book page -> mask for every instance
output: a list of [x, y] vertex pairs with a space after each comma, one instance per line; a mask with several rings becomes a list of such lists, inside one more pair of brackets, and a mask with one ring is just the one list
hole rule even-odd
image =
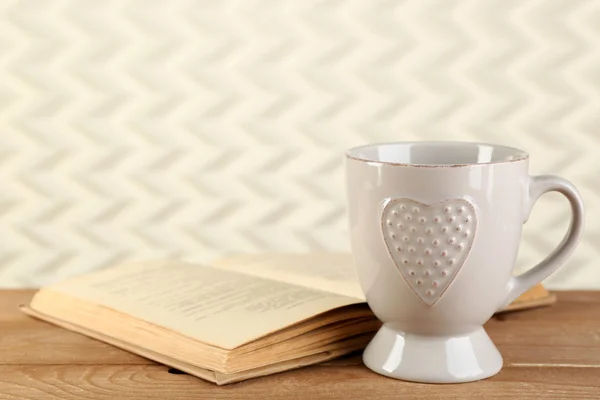
[[224, 270], [178, 262], [163, 261], [123, 265], [65, 281], [51, 286], [46, 289], [65, 294], [107, 307], [221, 348], [231, 349], [253, 340], [321, 313], [342, 306], [357, 303], [356, 299], [304, 287]]
[[213, 264], [214, 268], [236, 271], [251, 275], [321, 290], [366, 301], [359, 282], [353, 258], [350, 253], [315, 253], [301, 254], [267, 253], [266, 254], [244, 255], [227, 257], [216, 260]]
[[230, 383], [242, 381], [256, 377], [269, 375], [327, 361], [364, 348], [371, 335], [363, 335], [345, 339], [332, 343], [335, 347], [325, 351], [311, 355], [279, 362], [235, 373], [223, 373], [199, 367], [189, 363], [149, 349], [130, 342], [124, 341], [84, 327], [61, 320], [57, 318], [45, 315], [27, 307], [22, 307], [22, 311], [27, 314], [69, 330], [94, 338], [160, 363], [180, 370], [203, 379], [222, 385]]

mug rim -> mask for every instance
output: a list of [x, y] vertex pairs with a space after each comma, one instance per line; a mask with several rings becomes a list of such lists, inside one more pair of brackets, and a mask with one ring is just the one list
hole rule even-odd
[[[510, 163], [529, 160], [529, 154], [525, 151], [516, 147], [487, 142], [465, 141], [391, 141], [387, 142], [375, 142], [349, 148], [344, 152], [347, 159], [370, 164], [410, 167], [435, 168], [446, 168], [467, 167], [491, 165]], [[403, 146], [415, 145], [434, 146], [434, 145], [465, 146], [474, 146], [472, 147], [485, 146], [498, 149], [508, 150], [514, 155], [519, 155], [516, 158], [492, 161], [482, 162], [452, 163], [434, 163], [430, 164], [420, 163], [408, 163], [378, 160], [373, 157], [366, 157], [355, 154], [360, 150], [391, 145], [405, 145]]]

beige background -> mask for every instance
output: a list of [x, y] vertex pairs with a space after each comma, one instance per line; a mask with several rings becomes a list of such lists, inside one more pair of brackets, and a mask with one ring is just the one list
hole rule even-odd
[[[364, 143], [395, 140], [456, 139], [497, 142], [522, 147], [532, 154], [532, 172], [560, 174], [572, 180], [581, 190], [588, 209], [586, 237], [566, 267], [546, 283], [553, 288], [599, 288], [600, 208], [600, 7], [599, 1], [467, 0], [456, 1], [238, 0], [188, 1], [39, 1], [26, 0], [0, 2], [0, 285], [9, 287], [37, 285], [125, 260], [172, 257], [205, 263], [228, 253], [265, 251], [348, 250], [343, 175], [343, 149]], [[544, 257], [558, 243], [566, 227], [567, 205], [558, 195], [542, 198], [525, 230], [518, 266], [523, 269]]]

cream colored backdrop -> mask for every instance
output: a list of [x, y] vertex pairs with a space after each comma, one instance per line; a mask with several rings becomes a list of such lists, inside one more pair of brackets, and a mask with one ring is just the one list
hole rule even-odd
[[[139, 1], [17, 0], [0, 2], [0, 286], [9, 287], [38, 285], [126, 260], [172, 257], [203, 263], [230, 253], [264, 251], [348, 250], [343, 173], [343, 150], [351, 146], [378, 141], [452, 139], [497, 142], [521, 147], [531, 152], [533, 173], [560, 174], [572, 180], [582, 191], [588, 210], [586, 237], [566, 267], [546, 283], [553, 288], [600, 288], [600, 179], [600, 2], [552, 0], [369, 1], [365, 0], [265, 0]], [[568, 205], [559, 195], [548, 195], [539, 202], [525, 230], [518, 268], [524, 269], [548, 254], [566, 230]]]

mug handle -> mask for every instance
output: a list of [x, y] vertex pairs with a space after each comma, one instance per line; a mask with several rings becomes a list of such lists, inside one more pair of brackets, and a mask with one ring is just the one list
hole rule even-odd
[[547, 175], [529, 177], [529, 188], [526, 202], [524, 223], [527, 222], [533, 206], [539, 197], [548, 192], [555, 191], [564, 195], [570, 203], [572, 216], [569, 229], [556, 249], [542, 261], [531, 269], [517, 276], [511, 278], [507, 286], [508, 294], [500, 309], [507, 306], [525, 292], [551, 275], [567, 260], [577, 245], [582, 235], [584, 226], [584, 211], [583, 202], [579, 193], [572, 183], [562, 177]]

